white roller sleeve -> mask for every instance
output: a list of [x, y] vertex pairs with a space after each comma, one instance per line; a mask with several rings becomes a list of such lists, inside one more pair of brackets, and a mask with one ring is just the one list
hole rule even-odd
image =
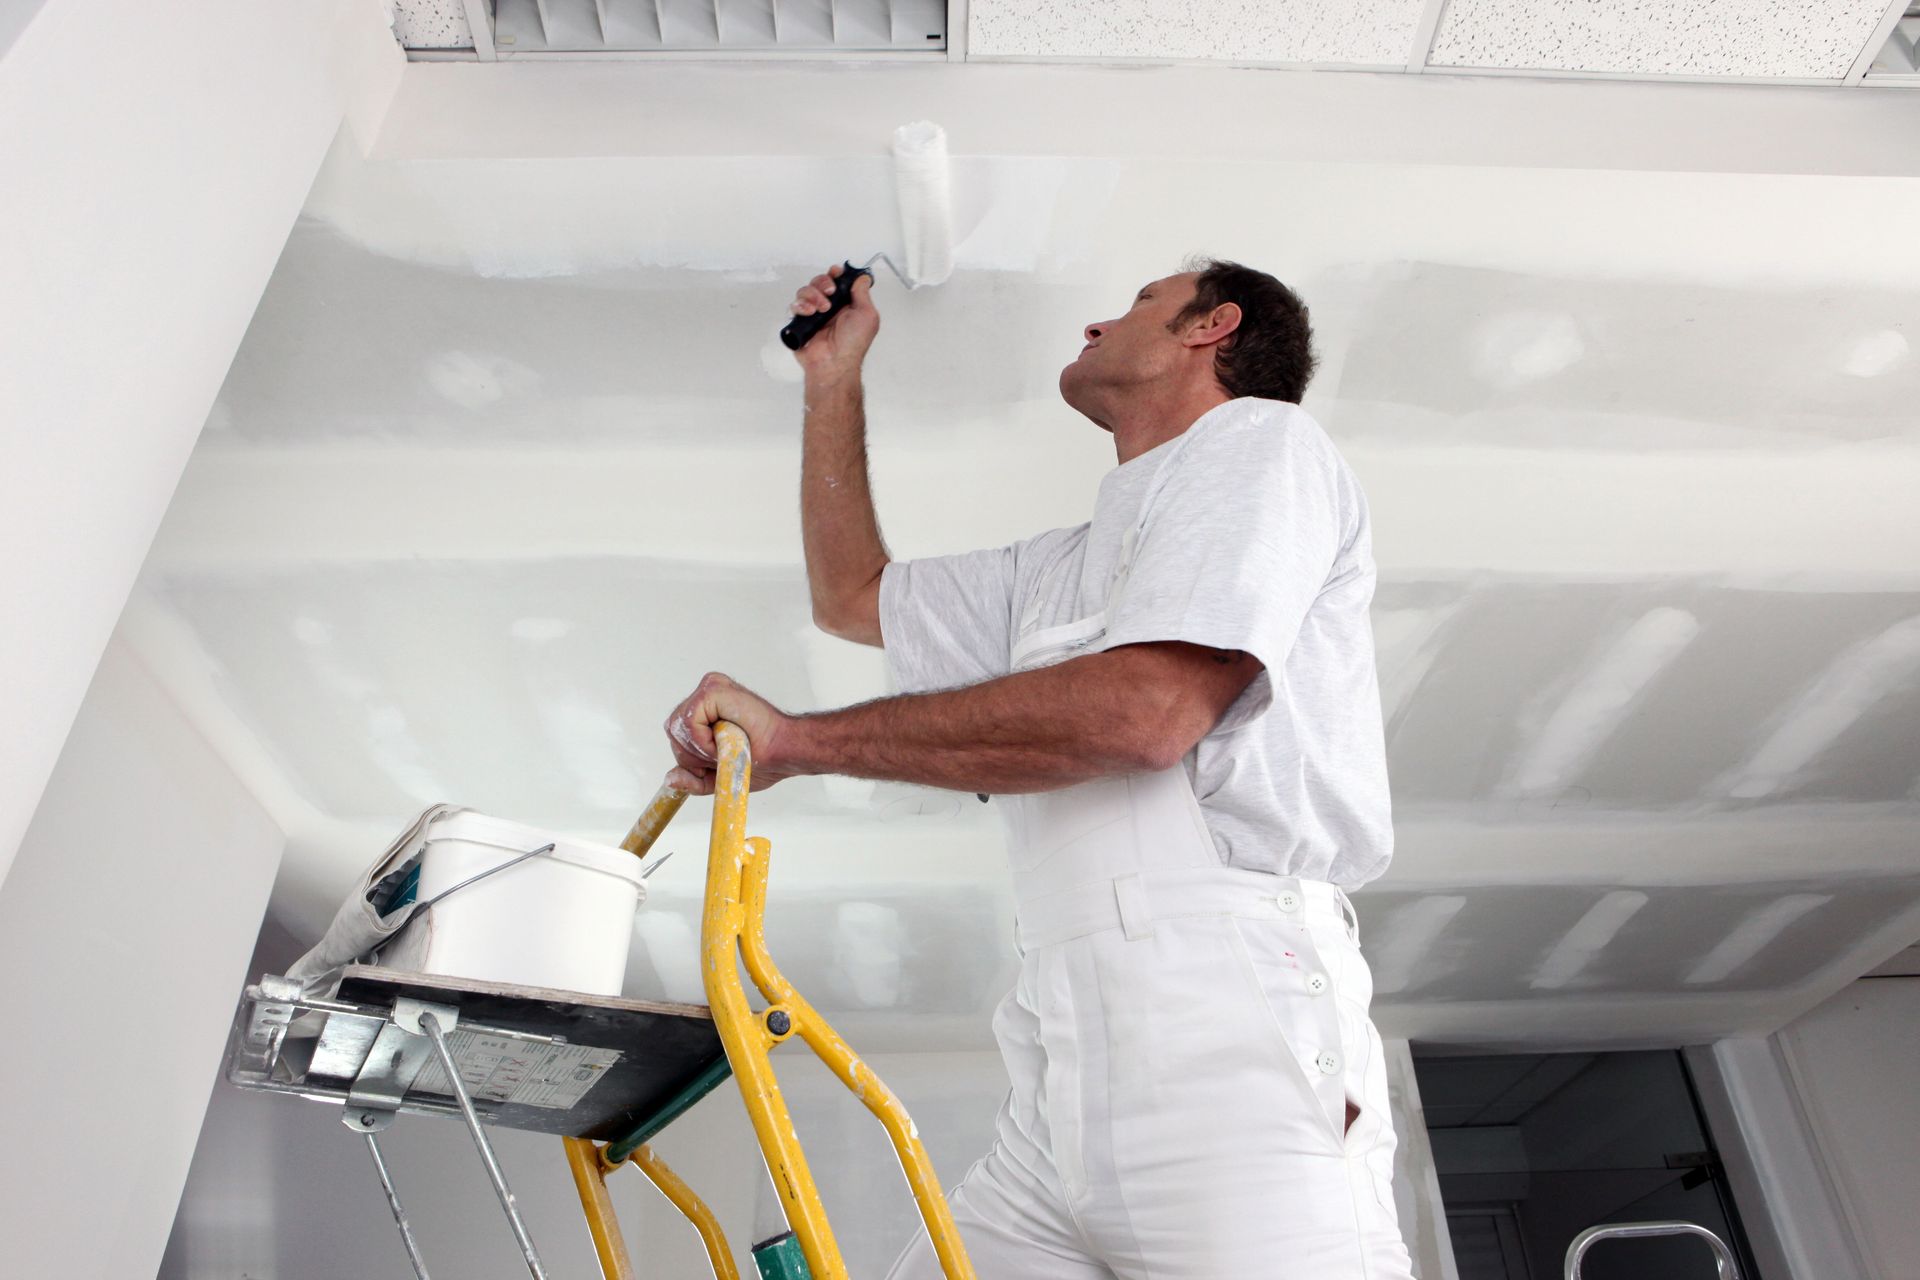
[[953, 255], [948, 152], [945, 132], [937, 125], [923, 121], [900, 126], [894, 133], [893, 149], [897, 199], [903, 231], [906, 274], [913, 287], [942, 284], [953, 272]]

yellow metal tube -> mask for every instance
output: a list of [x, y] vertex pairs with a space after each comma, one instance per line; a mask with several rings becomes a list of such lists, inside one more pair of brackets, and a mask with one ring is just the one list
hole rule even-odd
[[687, 793], [662, 785], [634, 823], [620, 847], [643, 858], [687, 799]]
[[[564, 1138], [568, 1162], [576, 1185], [604, 1280], [634, 1280], [635, 1274], [605, 1182], [605, 1171], [596, 1145], [588, 1140], [569, 1136]], [[729, 1275], [722, 1280], [737, 1280]]]
[[750, 746], [744, 732], [728, 722], [715, 724], [718, 759], [702, 929], [702, 975], [712, 1017], [721, 1038], [788, 1224], [797, 1237], [814, 1280], [847, 1280], [847, 1272], [770, 1063], [772, 1039], [749, 1005], [738, 971], [745, 917], [742, 878], [747, 857], [745, 821], [751, 774]]
[[668, 1200], [685, 1216], [698, 1232], [706, 1249], [716, 1280], [738, 1280], [738, 1272], [728, 1243], [716, 1217], [702, 1199], [644, 1143], [629, 1158]]
[[764, 912], [771, 843], [756, 836], [745, 841], [746, 855], [742, 869], [742, 891], [745, 920], [740, 949], [749, 975], [770, 1004], [787, 1009], [794, 1031], [881, 1123], [893, 1145], [947, 1280], [973, 1280], [974, 1273], [930, 1160], [904, 1105], [777, 969], [765, 944]]

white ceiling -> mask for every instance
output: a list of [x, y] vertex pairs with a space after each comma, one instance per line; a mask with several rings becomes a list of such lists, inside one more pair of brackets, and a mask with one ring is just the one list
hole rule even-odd
[[[1920, 936], [1920, 442], [1915, 179], [1691, 172], [1654, 160], [1600, 171], [1474, 161], [1470, 141], [1443, 166], [1388, 158], [1405, 131], [1386, 127], [1346, 160], [1038, 154], [954, 103], [959, 270], [941, 289], [878, 292], [887, 322], [872, 366], [873, 455], [882, 519], [897, 555], [968, 549], [1083, 518], [1109, 445], [1055, 400], [1051, 381], [1087, 323], [1198, 248], [1244, 257], [1292, 280], [1313, 307], [1325, 366], [1308, 398], [1370, 490], [1382, 576], [1376, 612], [1400, 851], [1393, 872], [1359, 900], [1386, 1030], [1440, 1040], [1548, 1044], [1673, 1042], [1770, 1027]], [[738, 70], [597, 75], [514, 77], [510, 130], [461, 121], [472, 77], [419, 80], [368, 161], [343, 144], [319, 180], [254, 318], [124, 623], [125, 634], [291, 835], [274, 912], [296, 932], [316, 932], [347, 882], [415, 808], [442, 799], [604, 840], [618, 836], [668, 764], [657, 722], [702, 670], [724, 669], [796, 710], [884, 693], [879, 658], [808, 627], [794, 506], [798, 387], [768, 344], [792, 285], [812, 264], [893, 238], [883, 137], [933, 100], [899, 70], [836, 80], [813, 107], [843, 120], [840, 139], [765, 124]], [[756, 825], [776, 841], [772, 942], [789, 972], [871, 1044], [899, 1048], [985, 1044], [985, 1012], [1006, 981], [1008, 903], [990, 808], [915, 788], [801, 780], [759, 798]], [[632, 990], [689, 996], [704, 813], [689, 809], [636, 937]], [[693, 109], [720, 146], [704, 154], [595, 154], [558, 119], [653, 94]], [[1085, 101], [1116, 75], [1140, 110], [1167, 119], [1209, 74], [1050, 70], [993, 89], [993, 110], [1040, 118], [1055, 95]], [[1506, 82], [1432, 98], [1421, 125], [1468, 139], [1463, 103], [1554, 123], [1654, 89]]]

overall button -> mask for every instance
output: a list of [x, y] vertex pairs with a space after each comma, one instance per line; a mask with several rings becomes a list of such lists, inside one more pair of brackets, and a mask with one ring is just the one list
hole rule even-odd
[[1282, 911], [1290, 913], [1296, 912], [1300, 909], [1301, 903], [1300, 895], [1292, 891], [1284, 891], [1278, 895], [1277, 902]]
[[1318, 995], [1323, 994], [1328, 990], [1330, 985], [1328, 977], [1324, 973], [1316, 972], [1308, 975], [1306, 979], [1307, 990], [1312, 994]]
[[1337, 1073], [1340, 1069], [1341, 1063], [1338, 1055], [1330, 1051], [1323, 1051], [1318, 1056], [1315, 1061], [1318, 1068], [1323, 1074], [1332, 1075]]

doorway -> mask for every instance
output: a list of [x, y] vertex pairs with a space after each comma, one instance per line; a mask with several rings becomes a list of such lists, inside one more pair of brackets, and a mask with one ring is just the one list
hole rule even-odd
[[[1715, 1148], [1679, 1050], [1522, 1055], [1462, 1055], [1415, 1047], [1415, 1068], [1460, 1280], [1560, 1280], [1567, 1247], [1580, 1231], [1599, 1224], [1674, 1219], [1698, 1223], [1723, 1238], [1736, 1253], [1745, 1276], [1757, 1277]], [[1710, 1249], [1699, 1239], [1660, 1238], [1599, 1243], [1586, 1257], [1582, 1280], [1708, 1280], [1716, 1274]]]

